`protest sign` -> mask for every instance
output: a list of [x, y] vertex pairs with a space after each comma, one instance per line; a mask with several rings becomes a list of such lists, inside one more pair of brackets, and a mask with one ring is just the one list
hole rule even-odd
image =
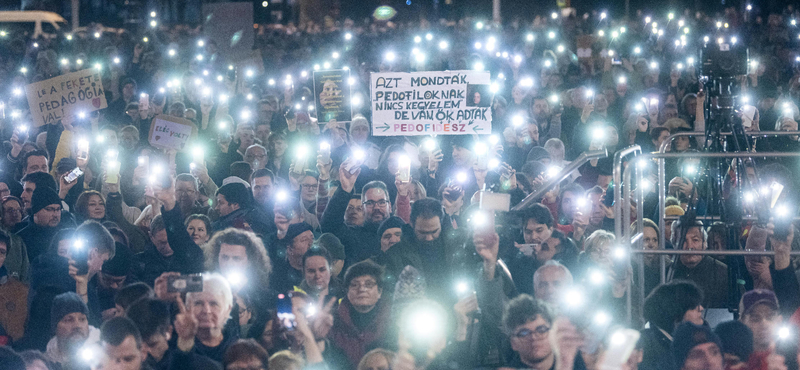
[[313, 78], [315, 93], [315, 107], [319, 123], [324, 123], [333, 120], [340, 122], [350, 122], [352, 116], [350, 102], [350, 97], [349, 70], [330, 70], [326, 71], [314, 71]]
[[149, 135], [149, 143], [153, 146], [160, 149], [173, 149], [177, 151], [182, 151], [190, 139], [196, 136], [197, 132], [196, 126], [190, 121], [186, 119], [172, 116], [160, 115], [154, 118], [151, 124]]
[[439, 71], [435, 72], [389, 73], [371, 73], [372, 114], [373, 118], [373, 135], [382, 136], [487, 134], [491, 133], [491, 108], [492, 94], [490, 90], [490, 74], [486, 71]]
[[55, 123], [68, 114], [87, 113], [108, 107], [101, 79], [101, 73], [94, 69], [86, 69], [81, 71], [71, 73], [27, 85], [25, 89], [33, 123], [36, 127]]

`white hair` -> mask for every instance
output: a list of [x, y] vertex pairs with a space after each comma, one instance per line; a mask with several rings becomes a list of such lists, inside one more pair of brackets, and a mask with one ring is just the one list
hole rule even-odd
[[[212, 273], [203, 273], [203, 292], [211, 293], [213, 295], [222, 297], [223, 303], [225, 305], [225, 309], [230, 309], [233, 305], [233, 296], [231, 288], [226, 278], [218, 273]], [[186, 298], [187, 306], [191, 307], [194, 298], [197, 293], [187, 293]]]
[[571, 285], [573, 282], [573, 277], [571, 273], [567, 267], [559, 262], [555, 260], [549, 260], [543, 265], [538, 268], [535, 272], [533, 276], [534, 287], [537, 281], [541, 275], [547, 269], [558, 269], [562, 270], [567, 279], [567, 285]]
[[612, 243], [615, 239], [615, 235], [607, 231], [601, 229], [595, 231], [586, 239], [585, 244], [585, 249], [587, 253], [592, 251], [594, 248], [598, 247], [603, 243]]

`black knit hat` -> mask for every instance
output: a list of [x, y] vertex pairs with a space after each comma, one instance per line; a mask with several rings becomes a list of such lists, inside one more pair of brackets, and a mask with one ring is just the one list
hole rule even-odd
[[61, 200], [57, 193], [53, 190], [47, 187], [40, 188], [37, 186], [33, 193], [31, 201], [31, 215], [35, 214], [39, 211], [50, 205], [54, 204], [61, 205]]
[[283, 240], [288, 244], [290, 244], [294, 238], [306, 231], [313, 231], [312, 226], [305, 222], [298, 223], [289, 225], [287, 232]]
[[745, 324], [740, 321], [733, 320], [718, 324], [714, 331], [719, 337], [722, 343], [722, 352], [735, 355], [743, 362], [747, 362], [753, 351], [753, 333]]
[[681, 323], [673, 334], [673, 340], [671, 350], [676, 368], [682, 367], [690, 351], [695, 347], [702, 344], [713, 342], [722, 350], [723, 347], [719, 337], [706, 325], [698, 325], [688, 322]]
[[403, 228], [403, 226], [407, 224], [400, 218], [396, 216], [391, 216], [382, 222], [379, 227], [377, 233], [378, 237], [380, 238], [386, 230], [393, 228]]
[[120, 277], [121, 276], [127, 276], [131, 268], [133, 255], [129, 248], [123, 244], [115, 241], [115, 253], [114, 257], [104, 262], [102, 266], [102, 272], [112, 276]]
[[250, 199], [251, 193], [244, 184], [238, 183], [230, 183], [223, 186], [218, 189], [217, 194], [220, 194], [224, 196], [226, 201], [229, 203], [239, 204], [240, 207], [243, 208], [250, 204], [251, 204]]
[[343, 245], [338, 237], [331, 233], [323, 233], [318, 239], [316, 243], [320, 246], [325, 248], [330, 254], [333, 260], [345, 260], [345, 249]]
[[57, 295], [54, 299], [51, 306], [51, 328], [55, 329], [60, 320], [69, 314], [78, 312], [82, 313], [88, 317], [88, 313], [89, 311], [87, 306], [80, 297], [80, 296], [73, 292], [68, 292]]

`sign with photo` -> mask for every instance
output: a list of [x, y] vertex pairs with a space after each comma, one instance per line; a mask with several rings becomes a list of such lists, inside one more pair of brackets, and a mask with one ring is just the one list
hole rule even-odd
[[350, 103], [350, 75], [349, 70], [329, 70], [325, 71], [315, 71], [313, 74], [315, 101], [315, 107], [317, 114], [317, 119], [320, 124], [334, 120], [338, 122], [348, 122], [352, 120], [352, 115]]

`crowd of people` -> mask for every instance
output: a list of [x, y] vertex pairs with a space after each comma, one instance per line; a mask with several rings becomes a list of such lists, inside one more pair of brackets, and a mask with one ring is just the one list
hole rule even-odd
[[[600, 10], [590, 14], [555, 12], [499, 27], [473, 19], [439, 23], [335, 20], [321, 24], [256, 25], [255, 50], [264, 63], [255, 67], [229, 60], [200, 28], [160, 25], [145, 32], [104, 33], [99, 27], [42, 40], [0, 29], [1, 116], [0, 229], [0, 369], [465, 369], [469, 368], [755, 370], [798, 369], [800, 334], [800, 260], [792, 254], [800, 245], [792, 219], [797, 210], [798, 161], [791, 157], [765, 158], [757, 153], [799, 151], [798, 135], [757, 137], [758, 131], [798, 131], [800, 67], [795, 9], [768, 14], [749, 4], [714, 16], [687, 11], [655, 15], [642, 11], [629, 21]], [[442, 136], [376, 136], [371, 125], [369, 80], [371, 72], [477, 70], [491, 75], [492, 134]], [[748, 46], [748, 72], [738, 80], [736, 121], [751, 135], [743, 141], [755, 152], [751, 158], [729, 161], [726, 171], [710, 173], [711, 163], [689, 154], [703, 152], [710, 100], [699, 77], [704, 43]], [[665, 150], [689, 156], [666, 162], [667, 194], [658, 194], [656, 165], [644, 161], [644, 201], [623, 203], [644, 214], [643, 227], [630, 218], [642, 249], [702, 250], [770, 251], [769, 255], [730, 256], [633, 254], [622, 248], [614, 233], [613, 153], [636, 144], [644, 153]], [[91, 112], [70, 112], [53, 124], [34, 127], [24, 86], [88, 67], [100, 72], [109, 107]], [[313, 70], [350, 69], [352, 121], [324, 121], [315, 117]], [[190, 120], [198, 132], [181, 152], [151, 146], [151, 122], [160, 114]], [[496, 211], [482, 200], [491, 193], [507, 195], [513, 207], [557, 177], [565, 178], [521, 211]], [[730, 222], [701, 221], [694, 216], [724, 216], [709, 182], [719, 182], [738, 215], [773, 215]], [[581, 153], [600, 149], [610, 154], [562, 174]]]

